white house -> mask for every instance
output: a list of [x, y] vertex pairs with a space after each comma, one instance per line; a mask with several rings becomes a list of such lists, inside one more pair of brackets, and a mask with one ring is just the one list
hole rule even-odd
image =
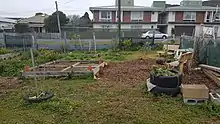
[[9, 32], [8, 31], [10, 32], [14, 30], [14, 25], [18, 22], [16, 20], [10, 19], [4, 17], [0, 17], [0, 28], [1, 32], [5, 31]]

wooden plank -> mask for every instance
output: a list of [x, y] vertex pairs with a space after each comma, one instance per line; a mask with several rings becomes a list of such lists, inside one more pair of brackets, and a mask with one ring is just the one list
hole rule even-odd
[[212, 66], [202, 64], [198, 66], [202, 67], [201, 68], [215, 71], [220, 73], [220, 68]]
[[[81, 68], [88, 68], [88, 66], [76, 66], [74, 67]], [[91, 66], [92, 68], [96, 68], [98, 66]]]
[[62, 72], [66, 71], [80, 64], [80, 62], [79, 62], [75, 63], [75, 64], [68, 67], [60, 71]]
[[44, 66], [40, 65], [39, 68], [65, 68], [69, 66], [67, 65], [42, 65]]
[[93, 70], [94, 79], [98, 79], [96, 77], [100, 70], [100, 68], [105, 66], [106, 64], [104, 62], [102, 63], [94, 69]]
[[215, 77], [220, 77], [220, 74], [216, 72], [212, 71], [211, 71], [213, 75], [217, 76]]
[[95, 75], [100, 71], [100, 67], [95, 67], [97, 68], [93, 69], [93, 74]]
[[44, 66], [55, 63], [57, 61], [50, 61], [52, 62], [48, 62], [44, 64], [39, 65], [39, 66], [32, 67], [31, 66], [30, 71], [32, 71], [37, 68], [40, 67]]
[[96, 60], [60, 60], [56, 62], [76, 62], [87, 63], [85, 62], [90, 63], [95, 63], [99, 61]]
[[204, 69], [203, 68], [204, 73], [212, 80], [219, 86], [220, 86], [220, 82], [219, 78], [215, 76], [212, 72], [212, 71]]
[[166, 50], [167, 49], [169, 51], [175, 51], [179, 49], [179, 45], [164, 45], [164, 49]]

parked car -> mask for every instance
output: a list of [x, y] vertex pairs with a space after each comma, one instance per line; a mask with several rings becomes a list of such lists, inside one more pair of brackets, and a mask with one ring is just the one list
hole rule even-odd
[[167, 39], [168, 38], [168, 34], [162, 33], [158, 31], [150, 31], [143, 33], [141, 37], [141, 38], [145, 38], [148, 39], [153, 38], [153, 32], [155, 32], [155, 38], [158, 39]]

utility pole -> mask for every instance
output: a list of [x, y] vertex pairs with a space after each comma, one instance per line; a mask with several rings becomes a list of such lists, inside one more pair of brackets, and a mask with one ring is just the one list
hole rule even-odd
[[61, 34], [62, 36], [61, 31], [60, 21], [59, 14], [58, 5], [57, 1], [55, 1], [56, 9], [57, 17], [58, 27], [60, 35], [60, 40], [61, 38]]
[[119, 47], [121, 47], [121, 0], [118, 0], [118, 15], [117, 13], [118, 17], [118, 35], [119, 43]]

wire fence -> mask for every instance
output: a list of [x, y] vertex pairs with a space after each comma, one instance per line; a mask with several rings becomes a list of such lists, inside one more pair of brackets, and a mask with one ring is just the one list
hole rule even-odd
[[219, 53], [220, 47], [220, 39], [207, 38], [203, 38], [199, 37], [195, 38], [186, 36], [182, 36], [180, 42], [180, 48], [183, 49], [193, 48], [196, 55], [196, 59], [199, 64], [205, 64], [213, 66], [220, 67], [220, 51]]

